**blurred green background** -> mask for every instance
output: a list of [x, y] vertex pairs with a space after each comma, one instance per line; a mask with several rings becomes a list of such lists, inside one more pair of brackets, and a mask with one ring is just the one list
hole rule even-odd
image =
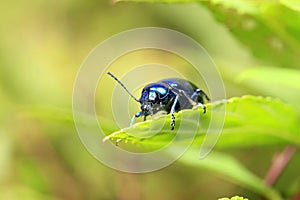
[[[278, 97], [296, 107], [299, 99], [299, 87], [287, 94], [295, 97], [289, 102], [279, 91], [277, 96], [275, 85], [266, 85], [271, 88], [270, 92], [260, 89], [259, 85], [236, 82], [237, 77], [247, 69], [258, 66], [271, 66], [277, 69], [289, 69], [298, 72], [300, 53], [300, 15], [296, 8], [276, 1], [262, 2], [239, 1], [235, 3], [216, 1], [182, 4], [121, 2], [114, 4], [108, 1], [81, 1], [77, 0], [51, 1], [41, 1], [37, 0], [21, 1], [1, 1], [0, 12], [0, 140], [0, 199], [121, 199], [212, 199], [239, 194], [254, 199], [259, 198], [256, 194], [238, 185], [226, 181], [219, 175], [176, 163], [162, 170], [148, 174], [136, 175], [118, 172], [101, 164], [89, 154], [79, 140], [72, 118], [72, 91], [77, 72], [81, 64], [92, 49], [102, 41], [119, 32], [137, 27], [154, 26], [169, 28], [185, 33], [203, 45], [218, 66], [224, 81], [228, 97], [239, 96], [246, 94], [260, 95]], [[259, 176], [263, 177], [271, 163], [274, 154], [282, 149], [282, 146], [259, 147], [226, 150], [231, 154], [240, 159], [245, 165]], [[297, 172], [300, 163], [293, 161], [290, 166], [290, 171], [283, 177], [282, 184]], [[144, 57], [139, 55], [129, 60], [154, 58], [160, 60], [156, 52]], [[290, 187], [283, 191], [288, 196], [289, 191], [298, 187], [300, 182], [298, 178], [294, 183], [295, 188]], [[177, 63], [176, 58], [170, 58], [170, 63]], [[127, 61], [128, 66], [134, 62]]]

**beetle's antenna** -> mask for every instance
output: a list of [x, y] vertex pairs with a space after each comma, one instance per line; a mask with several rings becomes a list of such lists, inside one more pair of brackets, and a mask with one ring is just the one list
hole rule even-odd
[[118, 78], [111, 73], [109, 72], [106, 73], [109, 75], [119, 83], [125, 90], [135, 101], [140, 102], [137, 98], [133, 96], [133, 95], [124, 85]]

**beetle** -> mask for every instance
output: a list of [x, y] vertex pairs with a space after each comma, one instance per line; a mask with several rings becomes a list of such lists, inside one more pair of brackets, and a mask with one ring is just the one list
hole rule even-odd
[[168, 114], [171, 114], [171, 121], [170, 126], [173, 131], [175, 127], [175, 118], [174, 113], [184, 109], [190, 109], [195, 106], [199, 106], [203, 108], [203, 113], [206, 113], [206, 107], [204, 104], [204, 99], [211, 101], [204, 91], [198, 88], [191, 82], [183, 79], [177, 78], [166, 79], [160, 80], [154, 83], [150, 83], [143, 88], [140, 99], [137, 99], [124, 85], [118, 78], [108, 71], [107, 74], [117, 81], [134, 100], [141, 104], [141, 110], [134, 115], [133, 116], [129, 125], [132, 126], [135, 118], [140, 117], [144, 117], [144, 122], [147, 116], [152, 116], [160, 111], [164, 111]]

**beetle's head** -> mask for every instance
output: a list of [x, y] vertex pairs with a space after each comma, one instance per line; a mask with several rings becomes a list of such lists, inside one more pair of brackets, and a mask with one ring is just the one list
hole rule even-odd
[[[155, 93], [149, 93], [149, 89], [145, 89], [144, 87], [142, 94], [142, 95], [139, 101], [140, 101], [141, 105], [141, 115], [146, 116], [151, 115], [152, 113], [152, 109], [154, 101], [155, 101], [156, 95]], [[149, 95], [152, 95], [152, 97], [149, 97]]]
[[141, 104], [141, 114], [146, 116], [148, 115], [152, 115], [161, 109], [162, 104], [162, 100], [166, 97], [168, 93], [168, 89], [165, 85], [157, 83], [153, 83], [148, 85], [143, 89], [141, 97], [139, 101]]
[[153, 103], [148, 101], [144, 101], [146, 102], [141, 103], [141, 115], [148, 116], [148, 115], [152, 115], [153, 113]]

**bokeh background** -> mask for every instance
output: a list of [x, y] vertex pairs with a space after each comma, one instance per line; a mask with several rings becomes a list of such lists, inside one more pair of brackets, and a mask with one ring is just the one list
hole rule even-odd
[[[132, 28], [151, 26], [170, 28], [186, 34], [198, 41], [208, 52], [218, 66], [224, 81], [228, 98], [245, 94], [262, 95], [271, 95], [236, 82], [236, 77], [249, 68], [259, 66], [271, 66], [279, 68], [299, 69], [300, 45], [300, 14], [292, 8], [274, 1], [250, 4], [226, 5], [210, 2], [180, 4], [120, 2], [115, 4], [109, 1], [82, 1], [78, 0], [50, 1], [29, 0], [25, 1], [1, 1], [0, 12], [0, 162], [0, 199], [44, 199], [53, 200], [70, 199], [74, 200], [85, 199], [209, 199], [239, 194], [255, 199], [257, 195], [246, 189], [225, 180], [219, 175], [176, 163], [160, 171], [139, 175], [122, 173], [111, 169], [101, 164], [89, 154], [81, 143], [72, 120], [72, 96], [73, 84], [81, 64], [96, 45], [113, 35]], [[227, 150], [238, 158], [250, 169], [258, 175], [263, 177], [271, 163], [273, 154], [283, 149], [280, 145], [269, 147], [245, 148], [237, 150]], [[133, 64], [147, 60], [153, 60], [171, 65], [179, 65], [178, 59], [156, 52], [146, 52], [141, 55], [137, 52], [124, 61], [119, 73], [125, 73]], [[98, 112], [109, 118], [109, 108], [97, 104]], [[290, 175], [297, 172], [297, 162], [291, 168]], [[107, 78], [111, 86], [116, 83]], [[184, 62], [181, 69], [185, 70]]]

